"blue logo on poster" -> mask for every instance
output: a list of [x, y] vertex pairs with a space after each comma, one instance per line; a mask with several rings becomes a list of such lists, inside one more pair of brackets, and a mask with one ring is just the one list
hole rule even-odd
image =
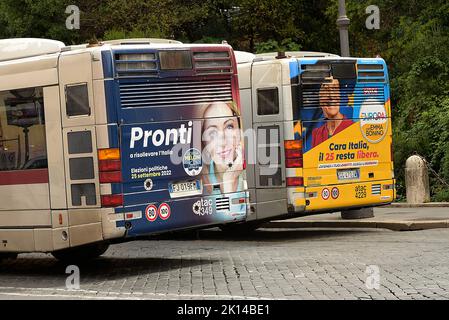
[[186, 173], [190, 176], [195, 176], [199, 174], [201, 172], [202, 168], [202, 158], [201, 153], [198, 149], [194, 148], [190, 148], [192, 149], [187, 150], [184, 155], [183, 158], [183, 166]]

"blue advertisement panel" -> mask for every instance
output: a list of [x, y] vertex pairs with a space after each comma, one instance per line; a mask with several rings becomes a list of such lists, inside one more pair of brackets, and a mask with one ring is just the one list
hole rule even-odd
[[198, 113], [195, 120], [181, 120], [158, 122], [125, 124], [120, 126], [121, 136], [121, 149], [124, 207], [115, 209], [125, 213], [141, 211], [140, 218], [132, 222], [132, 228], [128, 231], [128, 235], [136, 235], [210, 224], [216, 224], [242, 220], [246, 217], [246, 192], [244, 188], [244, 179], [242, 134], [239, 115], [232, 102], [216, 102], [198, 106], [193, 109]]

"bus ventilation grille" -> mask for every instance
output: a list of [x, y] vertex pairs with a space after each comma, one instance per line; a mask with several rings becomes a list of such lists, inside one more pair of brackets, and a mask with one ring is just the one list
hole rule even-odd
[[158, 75], [156, 53], [127, 53], [125, 54], [115, 54], [115, 67], [117, 76], [121, 78], [132, 77], [154, 77]]
[[372, 196], [373, 195], [380, 195], [381, 193], [381, 185], [379, 184], [373, 184], [371, 187]]
[[331, 77], [331, 66], [330, 64], [320, 63], [321, 64], [302, 65], [303, 72], [301, 76], [302, 83], [305, 84], [320, 84], [324, 82]]
[[216, 51], [214, 52], [194, 52], [193, 55], [195, 69], [197, 74], [232, 74], [232, 67], [231, 60], [229, 52], [225, 51]]
[[232, 95], [231, 80], [223, 80], [184, 81], [166, 81], [142, 83], [120, 83], [120, 90], [121, 105], [123, 108], [134, 107], [147, 107], [170, 106], [182, 106], [201, 103], [209, 103], [217, 101], [228, 101], [232, 100]]
[[382, 83], [386, 81], [385, 76], [384, 66], [381, 64], [359, 64], [357, 65], [358, 73], [358, 82], [365, 83], [369, 83], [378, 82]]
[[222, 198], [217, 198], [216, 201], [216, 210], [218, 211], [229, 210], [230, 208], [229, 198], [228, 197], [224, 197]]
[[[357, 85], [353, 88], [349, 87], [340, 87], [340, 89], [327, 88], [321, 90], [341, 98], [341, 102], [338, 99], [326, 102], [329, 105], [340, 106], [341, 103], [347, 103], [350, 98], [351, 105], [376, 105], [384, 103], [384, 90], [383, 85], [377, 84], [366, 88]], [[301, 105], [305, 108], [320, 108], [320, 84], [303, 84], [301, 90], [302, 94], [301, 99]]]

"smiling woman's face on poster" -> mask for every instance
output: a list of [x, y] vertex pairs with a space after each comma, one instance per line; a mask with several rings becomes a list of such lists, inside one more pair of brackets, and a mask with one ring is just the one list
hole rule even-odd
[[217, 103], [209, 106], [204, 113], [204, 117], [205, 117], [203, 137], [206, 143], [206, 149], [217, 168], [226, 170], [230, 166], [232, 166], [237, 156], [236, 152], [240, 142], [240, 130], [237, 119], [228, 105], [224, 103]]
[[219, 102], [208, 105], [204, 112], [203, 135], [204, 152], [206, 153], [208, 171], [209, 175], [214, 175], [218, 182], [223, 182], [225, 186], [223, 192], [237, 191], [239, 176], [243, 170], [241, 135], [241, 131], [236, 112], [230, 104], [222, 102]]

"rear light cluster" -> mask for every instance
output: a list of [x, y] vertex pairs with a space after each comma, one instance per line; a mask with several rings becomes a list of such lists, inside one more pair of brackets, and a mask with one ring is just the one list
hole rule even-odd
[[[286, 168], [302, 168], [303, 166], [302, 142], [303, 140], [284, 140], [285, 158], [285, 162]], [[303, 177], [287, 177], [286, 181], [288, 186], [303, 186], [304, 184]]]
[[303, 177], [287, 177], [286, 182], [287, 182], [287, 186], [291, 187], [294, 186], [303, 186], [304, 184]]
[[[113, 148], [111, 149], [102, 149], [98, 150], [99, 178], [100, 183], [122, 183], [121, 170], [120, 150], [117, 148]], [[110, 195], [101, 195], [101, 203], [103, 207], [117, 207], [123, 205], [123, 194], [112, 194]]]
[[102, 207], [118, 207], [123, 205], [123, 195], [121, 194], [115, 194], [111, 195], [101, 195], [101, 201]]

